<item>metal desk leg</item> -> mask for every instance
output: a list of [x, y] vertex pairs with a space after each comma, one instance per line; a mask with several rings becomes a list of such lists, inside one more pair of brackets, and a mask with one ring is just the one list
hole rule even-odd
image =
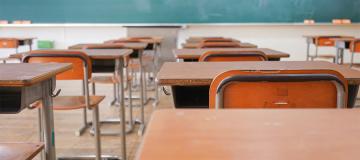
[[42, 106], [43, 123], [42, 121], [44, 132], [45, 154], [45, 159], [48, 160], [54, 160], [56, 159], [55, 146], [55, 140], [54, 127], [53, 110], [52, 108], [53, 104], [51, 95], [50, 95], [52, 91], [52, 85], [51, 80], [46, 80], [48, 81], [42, 82], [42, 94], [43, 100], [42, 98], [43, 108]]
[[[122, 153], [121, 158], [122, 160], [126, 160], [127, 159], [126, 152], [126, 134], [125, 113], [124, 96], [124, 87], [122, 81], [120, 84], [119, 82], [120, 90], [120, 111], [119, 115], [122, 123], [120, 123], [121, 131], [121, 151]], [[123, 59], [116, 59], [116, 62], [120, 68], [118, 72], [119, 75], [121, 80], [123, 80], [124, 79], [123, 74], [123, 69], [124, 63]]]
[[144, 79], [143, 62], [142, 58], [143, 54], [143, 50], [140, 50], [139, 52], [140, 74], [140, 102], [143, 102], [139, 104], [141, 109], [140, 126], [138, 132], [139, 135], [142, 135], [145, 129], [145, 118], [144, 111], [145, 113], [144, 104], [144, 94], [145, 88], [144, 83]]
[[345, 48], [341, 49], [340, 55], [341, 61], [340, 59], [340, 64], [344, 64], [344, 53], [345, 49], [343, 49]]
[[154, 68], [155, 72], [154, 72], [155, 92], [155, 101], [153, 103], [153, 107], [156, 107], [158, 105], [159, 101], [159, 91], [158, 84], [156, 79], [158, 71], [159, 59], [159, 53], [158, 51], [160, 46], [158, 46], [160, 45], [156, 43], [155, 46], [155, 57]]
[[338, 48], [336, 50], [335, 63], [338, 64], [339, 64], [339, 60], [341, 52], [340, 50], [342, 49]]
[[311, 39], [313, 38], [306, 38], [307, 48], [307, 54], [306, 61], [309, 61], [310, 55], [310, 49]]

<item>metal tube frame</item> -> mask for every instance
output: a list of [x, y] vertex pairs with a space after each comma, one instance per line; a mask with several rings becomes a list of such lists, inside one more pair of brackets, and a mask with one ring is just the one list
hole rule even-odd
[[215, 101], [215, 109], [222, 109], [224, 108], [223, 103], [223, 98], [224, 100], [223, 94], [226, 87], [230, 84], [234, 82], [265, 82], [263, 81], [270, 82], [299, 82], [312, 81], [325, 80], [333, 82], [336, 87], [337, 91], [337, 108], [345, 108], [346, 105], [344, 100], [345, 90], [344, 84], [340, 83], [341, 82], [336, 76], [328, 74], [297, 74], [299, 75], [291, 74], [284, 74], [280, 75], [272, 74], [270, 75], [255, 75], [257, 76], [250, 75], [252, 76], [246, 75], [237, 75], [230, 77], [227, 78], [221, 81], [217, 87], [216, 92]]

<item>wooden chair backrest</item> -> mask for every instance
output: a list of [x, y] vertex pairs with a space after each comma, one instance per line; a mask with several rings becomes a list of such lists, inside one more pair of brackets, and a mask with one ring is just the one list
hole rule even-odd
[[92, 70], [92, 66], [90, 58], [84, 53], [79, 51], [53, 50], [37, 50], [35, 51], [31, 51], [28, 55], [24, 57], [23, 61], [27, 63], [70, 63], [73, 65], [72, 69], [65, 72], [57, 75], [55, 79], [62, 80], [85, 80], [85, 79], [84, 73], [86, 68], [88, 71], [88, 79], [91, 78]]
[[200, 63], [201, 62], [217, 62], [236, 61], [267, 61], [267, 57], [263, 52], [257, 51], [209, 51], [205, 53], [199, 58]]
[[[247, 71], [231, 70], [223, 73], [214, 78], [213, 82], [211, 84], [209, 94], [209, 104], [210, 108], [216, 108], [217, 105], [220, 108], [336, 108], [340, 106], [346, 108], [347, 101], [348, 87], [347, 82], [341, 74], [332, 70], [290, 70], [268, 71]], [[343, 92], [343, 96], [339, 96], [342, 92], [338, 92], [339, 86], [340, 85]], [[218, 100], [220, 96], [223, 100]]]

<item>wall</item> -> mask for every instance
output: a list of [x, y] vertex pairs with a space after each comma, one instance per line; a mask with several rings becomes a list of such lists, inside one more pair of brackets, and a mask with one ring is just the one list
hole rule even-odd
[[[343, 26], [335, 25], [307, 25], [285, 24], [274, 24], [270, 25], [264, 24], [252, 24], [236, 25], [232, 24], [230, 25], [190, 25], [179, 30], [178, 46], [185, 41], [186, 38], [190, 36], [222, 36], [235, 38], [245, 42], [250, 42], [258, 45], [259, 47], [276, 49], [285, 52], [290, 53], [291, 57], [285, 60], [305, 60], [306, 54], [306, 44], [303, 35], [319, 35], [323, 34], [338, 35], [336, 34], [360, 37], [360, 24]], [[47, 39], [54, 40], [57, 48], [63, 49], [70, 45], [78, 43], [92, 43], [101, 42], [105, 40], [127, 36], [127, 29], [119, 25], [107, 25], [102, 25], [31, 25], [22, 27], [7, 25], [0, 26], [0, 37], [36, 37], [39, 39]], [[321, 49], [319, 53], [328, 53], [335, 54], [335, 49], [331, 47], [326, 49]], [[14, 50], [5, 50], [0, 50], [0, 58], [14, 52]], [[350, 59], [347, 51], [345, 55], [346, 60]], [[172, 55], [172, 53], [161, 53], [168, 55]], [[26, 50], [26, 48], [21, 48], [20, 51]], [[360, 59], [360, 56], [354, 57]]]

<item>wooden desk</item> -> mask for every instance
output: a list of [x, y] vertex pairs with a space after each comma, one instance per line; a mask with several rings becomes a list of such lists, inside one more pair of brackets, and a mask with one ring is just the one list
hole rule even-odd
[[291, 56], [287, 53], [266, 48], [208, 48], [206, 49], [175, 49], [174, 48], [173, 53], [178, 60], [179, 62], [181, 58], [182, 59], [185, 61], [198, 61], [198, 60], [203, 53], [210, 51], [259, 51], [263, 52], [267, 56], [270, 61], [278, 61], [282, 58], [286, 58]]
[[[29, 50], [33, 50], [32, 49], [33, 40], [37, 38], [28, 37], [26, 38], [5, 37], [0, 37], [0, 48], [15, 48], [17, 53], [18, 51], [18, 47], [21, 46], [27, 45], [29, 46]], [[17, 45], [10, 43], [15, 40], [17, 44]]]
[[[187, 49], [193, 48], [197, 48], [201, 47], [201, 43], [185, 43], [181, 45], [184, 47], [182, 48], [189, 48]], [[242, 48], [257, 48], [257, 45], [249, 43], [241, 42], [239, 42], [239, 44], [241, 47]]]
[[[123, 71], [127, 64], [125, 64], [124, 59], [130, 55], [133, 51], [134, 50], [128, 49], [80, 49], [76, 50], [72, 50], [74, 51], [78, 51], [82, 52], [86, 54], [91, 58], [93, 65], [93, 69], [100, 66], [96, 66], [97, 64], [101, 64], [108, 63], [108, 61], [110, 61], [112, 65], [111, 71], [115, 73], [114, 74], [119, 76], [121, 80], [124, 80]], [[124, 93], [125, 95], [123, 83], [118, 83], [120, 84], [115, 84], [116, 90], [117, 93], [113, 102], [119, 104], [121, 109], [119, 110], [119, 114], [121, 118], [125, 116]], [[122, 129], [120, 134], [122, 139], [121, 144], [122, 142], [122, 159], [127, 156], [126, 155], [126, 138], [124, 133], [126, 133], [125, 128], [126, 128], [126, 124], [124, 123], [120, 123]], [[20, 58], [20, 59], [27, 54], [29, 53], [27, 52], [23, 53], [12, 55], [12, 57]], [[121, 121], [125, 121], [125, 117], [124, 119]], [[98, 72], [102, 72], [100, 71], [98, 70]]]
[[41, 143], [0, 143], [0, 159], [3, 160], [32, 160], [44, 147], [45, 146]]
[[273, 70], [299, 70], [306, 69], [310, 70], [329, 69], [335, 70], [341, 73], [347, 79], [349, 84], [348, 107], [354, 106], [360, 82], [360, 71], [354, 70], [347, 67], [328, 62], [318, 61], [267, 61], [265, 62], [169, 62], [164, 64], [160, 70], [157, 78], [160, 86], [161, 85], [171, 86], [172, 88], [175, 107], [186, 108], [204, 108], [208, 107], [209, 95], [209, 87], [214, 77], [223, 72], [230, 70]]
[[359, 141], [360, 127], [357, 123], [360, 123], [360, 110], [354, 109], [339, 110], [335, 109], [319, 109], [303, 110], [299, 109], [289, 110], [257, 110], [245, 109], [243, 110], [162, 110], [153, 113], [149, 126], [137, 153], [136, 159], [139, 160], [244, 160], [321, 160], [360, 159], [360, 145]]
[[55, 151], [55, 142], [54, 127], [52, 104], [52, 99], [51, 94], [55, 87], [55, 76], [60, 73], [64, 72], [71, 69], [71, 64], [57, 64], [53, 63], [41, 64], [29, 64], [22, 63], [18, 64], [0, 64], [0, 113], [4, 114], [9, 113], [15, 113], [19, 112], [34, 102], [42, 99], [44, 107], [42, 107], [44, 131], [45, 147], [46, 159], [53, 160], [56, 158]]
[[[307, 48], [306, 54], [307, 52], [307, 56], [306, 60], [308, 61], [310, 58], [310, 48], [311, 44], [315, 44], [317, 38], [322, 37], [326, 37], [341, 38], [354, 38], [351, 36], [335, 35], [305, 35], [303, 36], [306, 40]], [[338, 62], [337, 60], [336, 62]], [[338, 60], [338, 57], [337, 58]]]

